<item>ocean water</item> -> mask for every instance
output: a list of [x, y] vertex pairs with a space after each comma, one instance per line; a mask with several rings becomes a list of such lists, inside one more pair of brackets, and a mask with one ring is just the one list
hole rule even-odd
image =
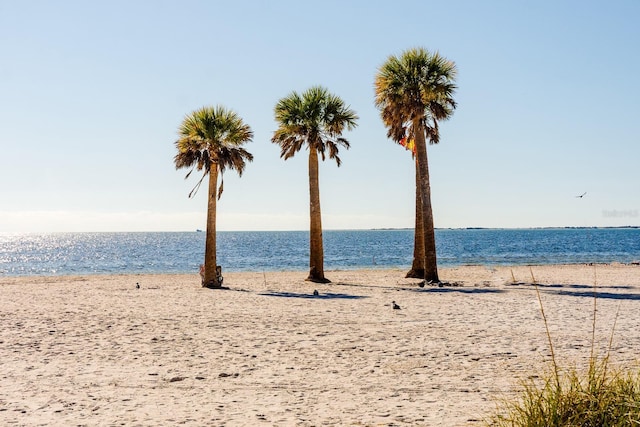
[[[61, 233], [39, 234], [0, 234], [0, 276], [136, 273], [195, 273], [203, 261], [205, 236], [203, 232], [145, 233]], [[476, 265], [507, 265], [630, 262], [640, 261], [640, 228], [607, 229], [584, 228], [565, 229], [436, 229], [438, 266]], [[218, 263], [227, 271], [303, 271], [308, 269], [308, 231], [280, 231], [276, 232], [218, 232]], [[325, 269], [396, 268], [407, 268], [412, 264], [413, 230], [324, 230]]]

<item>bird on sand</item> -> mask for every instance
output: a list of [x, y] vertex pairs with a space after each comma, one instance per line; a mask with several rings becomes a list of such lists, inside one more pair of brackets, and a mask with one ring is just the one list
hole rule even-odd
[[576, 196], [576, 198], [583, 198], [587, 193], [588, 192], [584, 192], [583, 194]]
[[392, 306], [394, 310], [398, 310], [402, 308], [398, 305], [398, 303], [397, 305], [395, 301], [392, 301]]

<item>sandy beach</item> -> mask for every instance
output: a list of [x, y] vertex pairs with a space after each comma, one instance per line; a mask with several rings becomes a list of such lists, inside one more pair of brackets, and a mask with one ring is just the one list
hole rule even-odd
[[[481, 426], [500, 399], [511, 396], [519, 387], [519, 380], [548, 370], [549, 347], [533, 281], [539, 286], [557, 357], [565, 365], [586, 364], [591, 347], [594, 284], [598, 294], [596, 346], [601, 355], [608, 349], [612, 328], [616, 321], [612, 350], [612, 363], [637, 367], [640, 351], [640, 265], [465, 267], [440, 269], [441, 278], [458, 286], [420, 288], [400, 270], [329, 271], [326, 276], [334, 283], [323, 285], [304, 282], [305, 272], [257, 273], [226, 273], [226, 290], [201, 289], [198, 275], [109, 275], [53, 277], [0, 277], [0, 425], [74, 425], [351, 426]], [[392, 300], [401, 307], [394, 311]]]

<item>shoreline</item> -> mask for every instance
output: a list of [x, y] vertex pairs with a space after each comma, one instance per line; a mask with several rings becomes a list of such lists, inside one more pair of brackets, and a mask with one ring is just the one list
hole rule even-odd
[[[538, 284], [560, 366], [583, 365], [590, 359], [594, 287], [598, 293], [595, 350], [605, 355], [615, 323], [611, 360], [617, 366], [638, 367], [640, 348], [640, 266], [615, 264], [493, 267], [480, 266], [439, 268], [441, 279], [462, 285], [418, 288], [419, 279], [404, 279], [405, 269], [342, 271], [326, 271], [330, 284], [305, 282], [306, 272], [226, 273], [224, 291], [201, 288], [198, 274], [148, 274], [0, 277], [0, 360], [0, 379], [0, 424], [53, 425], [176, 425], [403, 425], [480, 426], [501, 398], [515, 396], [520, 380], [549, 369], [548, 342], [534, 285]], [[394, 311], [392, 300], [402, 308]]]
[[[452, 271], [464, 269], [514, 270], [537, 268], [571, 268], [588, 267], [592, 268], [603, 267], [612, 267], [616, 268], [625, 267], [640, 267], [640, 260], [628, 262], [611, 262], [549, 263], [527, 264], [466, 264], [447, 266], [438, 266], [439, 275], [443, 272], [447, 274]], [[149, 272], [143, 271], [121, 272], [82, 272], [70, 274], [53, 274], [49, 273], [39, 274], [26, 274], [20, 275], [0, 274], [0, 286], [4, 279], [17, 279], [44, 278], [59, 279], [79, 277], [134, 276], [198, 276], [199, 272], [195, 271], [165, 272]], [[326, 275], [346, 273], [371, 272], [388, 272], [392, 271], [406, 274], [410, 267], [381, 267], [363, 267], [332, 269], [325, 269]], [[308, 269], [288, 270], [246, 270], [238, 271], [234, 270], [224, 271], [223, 265], [223, 276], [262, 274], [299, 274], [304, 275], [308, 273]]]

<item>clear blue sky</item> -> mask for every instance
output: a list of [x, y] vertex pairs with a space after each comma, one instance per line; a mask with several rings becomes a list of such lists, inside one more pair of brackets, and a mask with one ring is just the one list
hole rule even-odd
[[256, 157], [239, 180], [233, 171], [225, 174], [225, 191], [219, 205], [218, 226], [220, 230], [308, 229], [308, 199], [306, 151], [285, 162], [270, 139], [275, 127], [273, 105], [286, 94], [320, 84], [344, 99], [360, 116], [358, 129], [345, 135], [353, 147], [342, 153], [343, 166], [327, 161], [320, 168], [323, 228], [412, 227], [414, 210], [414, 172], [410, 153], [388, 139], [373, 102], [373, 80], [377, 69], [388, 56], [418, 45], [440, 53], [458, 64], [457, 113], [441, 127], [441, 144], [429, 148], [435, 227], [640, 226], [640, 0], [589, 1], [363, 1], [331, 0], [321, 2], [285, 1], [61, 1], [0, 0], [0, 232], [49, 231], [190, 231], [205, 226], [206, 194], [203, 190], [193, 200], [186, 197], [198, 178], [183, 179], [185, 171], [176, 171], [173, 165], [178, 126], [186, 114], [205, 105], [221, 104], [238, 112], [254, 130], [255, 140], [246, 147]]

